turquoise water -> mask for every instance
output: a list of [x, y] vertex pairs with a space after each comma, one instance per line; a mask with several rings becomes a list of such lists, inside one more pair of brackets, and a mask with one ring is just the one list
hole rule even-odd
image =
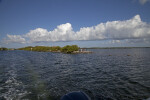
[[68, 54], [45, 52], [18, 51], [0, 51], [0, 100], [59, 100], [61, 96], [69, 92], [74, 91], [83, 91], [89, 95], [93, 100], [144, 100], [150, 97], [150, 48], [134, 48], [130, 49], [93, 49], [89, 50], [94, 52], [90, 54]]

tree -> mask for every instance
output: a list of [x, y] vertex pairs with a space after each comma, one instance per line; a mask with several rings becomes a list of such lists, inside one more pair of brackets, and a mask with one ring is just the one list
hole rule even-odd
[[52, 46], [50, 50], [53, 51], [60, 51], [61, 49], [62, 48], [58, 46], [54, 46], [53, 48]]
[[1, 48], [0, 49], [2, 51], [9, 50], [7, 48], [3, 47]]
[[51, 47], [43, 46], [36, 46], [34, 47], [30, 46], [22, 48], [17, 49], [19, 50], [23, 50], [32, 51], [45, 52], [51, 51], [54, 52], [61, 52], [59, 51], [66, 53], [73, 53], [74, 51], [78, 51], [79, 47], [76, 45], [71, 45], [73, 46], [68, 45], [63, 47], [62, 48], [58, 46]]
[[62, 52], [67, 53], [73, 53], [74, 51], [78, 51], [79, 47], [76, 45], [71, 45], [73, 46], [68, 45], [66, 46], [64, 46], [61, 50]]

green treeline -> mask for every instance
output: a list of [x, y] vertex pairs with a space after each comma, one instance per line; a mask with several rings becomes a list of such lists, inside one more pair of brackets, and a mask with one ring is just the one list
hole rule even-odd
[[61, 48], [61, 52], [68, 53], [73, 53], [74, 51], [78, 51], [79, 49], [80, 48], [76, 45], [71, 45], [73, 46], [68, 45], [66, 46], [65, 46]]
[[31, 47], [33, 46], [29, 46], [27, 47], [17, 49], [19, 50], [23, 50], [32, 51], [45, 52], [52, 51], [56, 51], [60, 50], [60, 47], [59, 46], [55, 47], [51, 47], [43, 46], [39, 46]]
[[69, 53], [73, 53], [74, 51], [78, 51], [79, 49], [80, 48], [76, 45], [68, 45], [63, 47], [55, 46], [51, 47], [47, 46], [36, 46], [34, 47], [30, 46], [22, 48], [16, 49], [19, 50], [23, 50], [32, 51], [45, 52], [58, 52]]
[[1, 51], [9, 50], [7, 48], [3, 47], [1, 47], [0, 50]]

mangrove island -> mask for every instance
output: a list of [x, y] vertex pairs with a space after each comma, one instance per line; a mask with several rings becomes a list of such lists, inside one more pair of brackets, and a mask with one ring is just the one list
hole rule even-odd
[[30, 46], [16, 49], [19, 50], [34, 51], [41, 52], [59, 52], [72, 54], [81, 53], [93, 53], [90, 51], [86, 51], [84, 48], [84, 50], [76, 45], [67, 45], [63, 47], [57, 46], [51, 46], [53, 47], [45, 46], [34, 46], [36, 47]]

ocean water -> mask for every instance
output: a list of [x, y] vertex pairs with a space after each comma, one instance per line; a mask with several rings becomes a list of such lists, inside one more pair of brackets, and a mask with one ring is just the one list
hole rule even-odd
[[150, 98], [150, 48], [129, 48], [127, 49], [89, 49], [94, 52], [90, 54], [69, 54], [46, 52], [19, 51], [0, 51], [0, 100], [60, 100], [60, 97], [67, 93], [74, 91], [82, 91], [89, 95], [92, 100], [145, 100]]

